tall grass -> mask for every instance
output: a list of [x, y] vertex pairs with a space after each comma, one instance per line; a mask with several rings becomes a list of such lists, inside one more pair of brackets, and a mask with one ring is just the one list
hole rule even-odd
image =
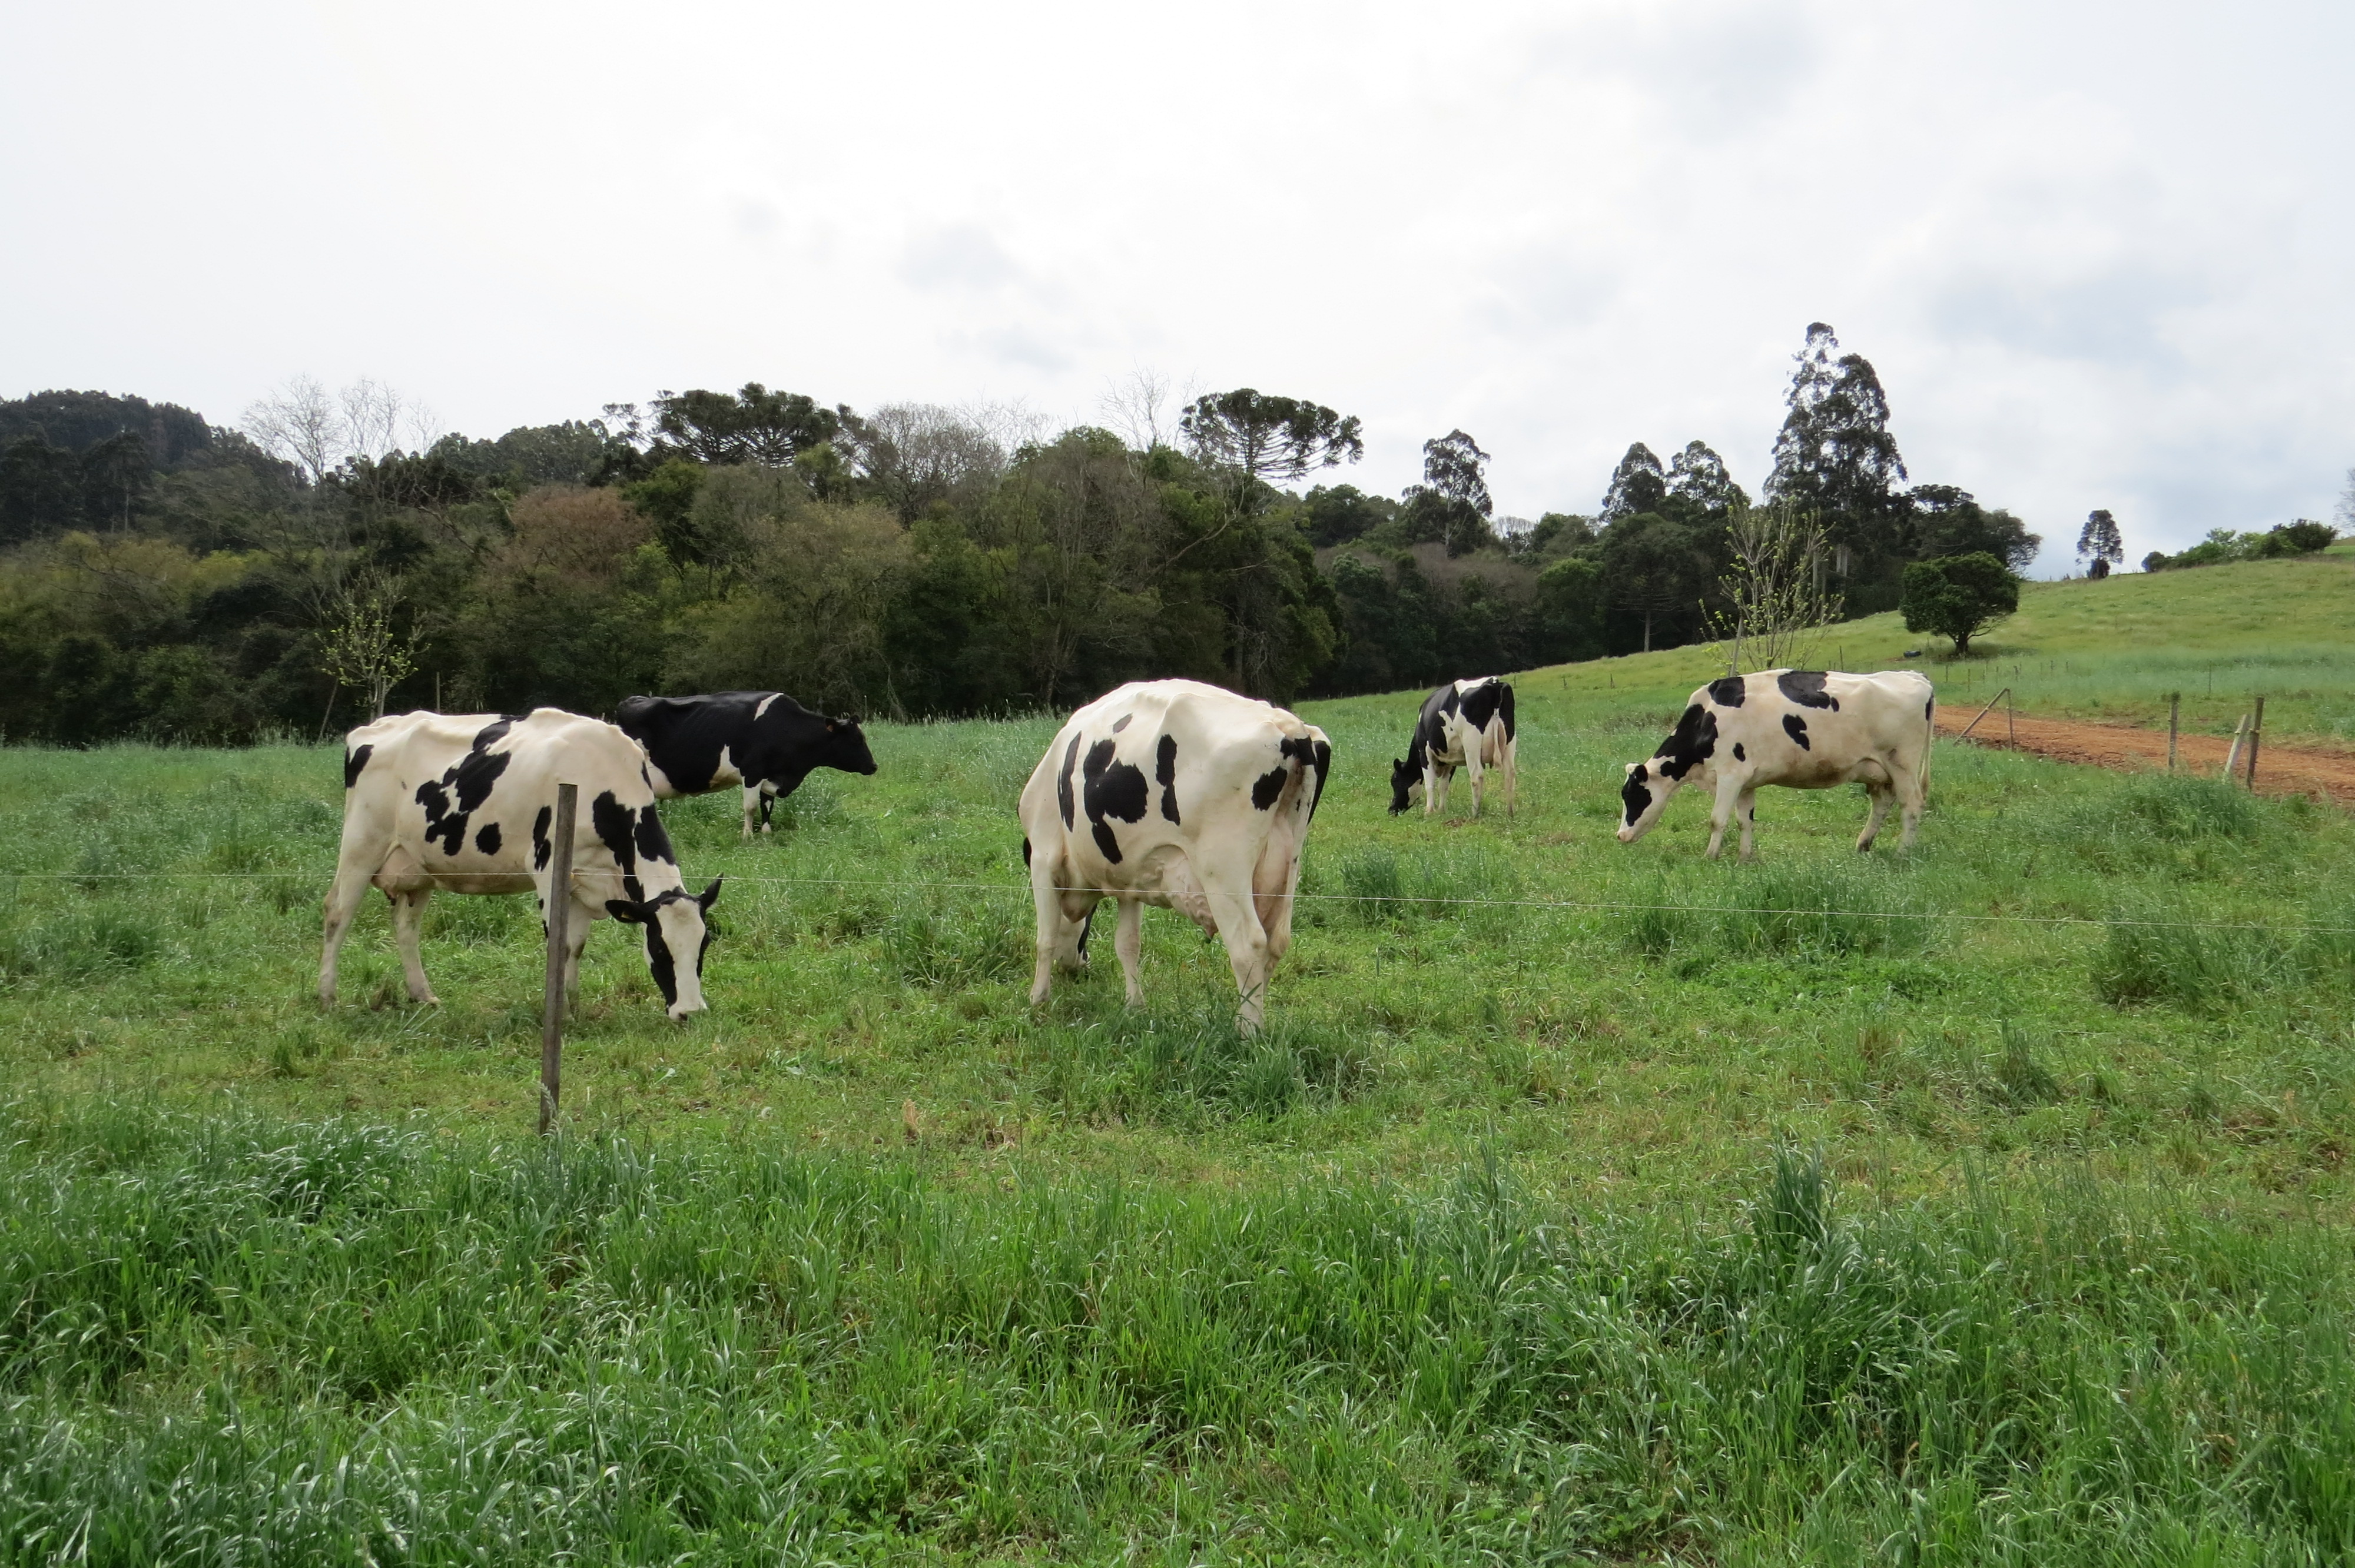
[[354, 1124], [175, 1118], [110, 1107], [48, 1118], [18, 1108], [0, 1177], [0, 1561], [744, 1562], [1001, 1554], [1063, 1561], [1173, 1553], [1173, 1560], [1555, 1561], [1591, 1554], [2036, 1563], [2177, 1560], [2187, 1543], [2231, 1542], [2239, 1561], [2320, 1562], [2355, 1549], [2355, 1442], [2347, 1255], [2307, 1228], [2242, 1224], [2157, 1193], [2122, 1203], [2078, 1186], [1851, 1213], [1814, 1159], [1781, 1154], [1734, 1224], [1618, 1217], [1538, 1202], [1488, 1160], [1433, 1189], [1307, 1182], [1269, 1194], [1172, 1193], [1120, 1181], [941, 1192], [901, 1171], [741, 1142], [691, 1149], [608, 1141], [516, 1148]]

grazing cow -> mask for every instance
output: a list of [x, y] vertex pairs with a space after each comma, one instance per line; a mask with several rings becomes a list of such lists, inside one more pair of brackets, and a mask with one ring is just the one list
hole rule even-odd
[[756, 812], [762, 832], [770, 832], [774, 800], [791, 794], [813, 769], [823, 767], [869, 776], [878, 770], [858, 719], [820, 715], [780, 693], [739, 691], [683, 697], [632, 696], [622, 701], [614, 722], [645, 749], [657, 799], [699, 794], [730, 786], [742, 787], [743, 838], [752, 837]]
[[1929, 679], [1905, 670], [1868, 674], [1773, 671], [1720, 679], [1694, 692], [1675, 729], [1647, 762], [1627, 765], [1620, 842], [1633, 842], [1656, 824], [1668, 800], [1687, 781], [1714, 786], [1715, 800], [1707, 855], [1718, 857], [1729, 821], [1739, 816], [1741, 858], [1753, 859], [1754, 793], [1762, 784], [1816, 789], [1860, 781], [1870, 791], [1872, 811], [1855, 848], [1869, 852], [1893, 801], [1902, 808], [1902, 847], [1913, 845], [1927, 792], [1934, 702]]
[[1494, 767], [1502, 772], [1508, 815], [1513, 814], [1517, 800], [1517, 747], [1513, 687], [1501, 677], [1487, 677], [1440, 686], [1423, 702], [1405, 759], [1393, 759], [1391, 814], [1406, 810], [1418, 783], [1423, 789], [1426, 816], [1444, 810], [1455, 768], [1467, 768], [1473, 790], [1475, 818], [1479, 816], [1484, 790], [1484, 770]]
[[1127, 684], [1076, 712], [1056, 736], [1022, 792], [1018, 805], [1038, 917], [1033, 1005], [1048, 997], [1053, 968], [1083, 969], [1085, 935], [1102, 896], [1119, 902], [1115, 944], [1131, 1005], [1143, 1000], [1139, 973], [1142, 906], [1174, 907], [1224, 941], [1241, 998], [1238, 1022], [1248, 1032], [1260, 1027], [1270, 971], [1287, 948], [1305, 837], [1330, 767], [1331, 747], [1324, 733], [1284, 710], [1206, 684], [1181, 679]]
[[381, 889], [392, 903], [396, 941], [411, 1000], [434, 1002], [418, 952], [423, 910], [432, 894], [537, 894], [545, 924], [553, 845], [550, 835], [559, 782], [576, 784], [579, 803], [572, 863], [566, 989], [577, 991], [579, 960], [592, 921], [605, 916], [644, 927], [648, 966], [674, 1021], [705, 1009], [698, 978], [708, 938], [705, 917], [721, 885], [717, 878], [698, 895], [687, 893], [637, 746], [613, 726], [551, 707], [524, 716], [418, 712], [389, 717], [350, 731], [346, 740], [345, 821], [337, 871], [326, 901], [319, 997], [328, 1006], [336, 1000], [337, 953], [369, 885]]

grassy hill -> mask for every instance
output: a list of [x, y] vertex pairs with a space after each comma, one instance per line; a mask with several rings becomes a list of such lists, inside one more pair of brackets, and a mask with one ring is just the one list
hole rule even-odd
[[[2164, 726], [2169, 692], [2181, 692], [2186, 731], [2227, 735], [2258, 693], [2267, 696], [2267, 736], [2275, 740], [2355, 750], [2355, 543], [2317, 557], [2025, 585], [2019, 614], [1990, 630], [1968, 661], [1947, 658], [1942, 640], [1906, 631], [1895, 612], [1861, 619], [1828, 629], [1810, 662], [1857, 670], [1913, 666], [1931, 674], [1946, 704], [1986, 700], [2009, 684], [2024, 712], [2145, 726]], [[1695, 685], [1723, 670], [1714, 647], [1695, 647], [1560, 667], [1527, 678], [1522, 689], [1554, 692], [1596, 712], [1625, 706], [1633, 692], [1647, 704], [1668, 710]]]

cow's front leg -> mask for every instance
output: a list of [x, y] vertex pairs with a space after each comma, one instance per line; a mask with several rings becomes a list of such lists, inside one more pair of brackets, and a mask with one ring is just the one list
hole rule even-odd
[[409, 995], [413, 1001], [434, 1005], [437, 1001], [422, 968], [420, 948], [422, 916], [431, 891], [427, 890], [390, 894], [396, 943]]
[[762, 803], [762, 790], [758, 780], [745, 782], [741, 791], [741, 839], [748, 842], [754, 836], [756, 820], [759, 816]]
[[340, 866], [327, 895], [324, 910], [323, 951], [319, 980], [319, 998], [323, 1006], [332, 1007], [336, 1002], [339, 950], [349, 932], [369, 885], [368, 873], [353, 865]]
[[1121, 965], [1125, 984], [1125, 999], [1128, 1005], [1135, 1006], [1143, 1003], [1144, 992], [1141, 983], [1141, 901], [1134, 898], [1118, 899], [1118, 916], [1114, 939], [1115, 951]]
[[580, 966], [592, 921], [602, 911], [594, 910], [576, 900], [569, 914], [564, 985], [568, 1009], [577, 1007], [580, 989]]
[[1869, 853], [1872, 847], [1881, 826], [1894, 801], [1894, 792], [1886, 783], [1868, 785], [1871, 799], [1871, 808], [1868, 821], [1855, 846], [1859, 853]]
[[1721, 857], [1724, 835], [1734, 816], [1741, 789], [1737, 780], [1729, 777], [1720, 781], [1711, 813], [1711, 830], [1705, 853], [1707, 858], [1713, 860]]

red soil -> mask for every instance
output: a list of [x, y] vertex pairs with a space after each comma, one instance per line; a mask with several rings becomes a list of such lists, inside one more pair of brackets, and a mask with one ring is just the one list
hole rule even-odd
[[[2019, 715], [2009, 719], [1999, 706], [1980, 718], [1969, 737], [1971, 743], [2019, 749], [2056, 760], [2126, 770], [2167, 767], [2169, 739], [2165, 732]], [[2285, 747], [2260, 741], [2255, 790], [2264, 795], [2307, 795], [2355, 807], [2355, 756]], [[2230, 747], [2229, 740], [2185, 734], [2179, 738], [2179, 765], [2200, 775], [2213, 776], [2222, 770]], [[1935, 715], [1941, 734], [1958, 736], [1978, 713], [1977, 706], [1941, 707]], [[2245, 747], [2235, 771], [2245, 777], [2247, 756]]]

